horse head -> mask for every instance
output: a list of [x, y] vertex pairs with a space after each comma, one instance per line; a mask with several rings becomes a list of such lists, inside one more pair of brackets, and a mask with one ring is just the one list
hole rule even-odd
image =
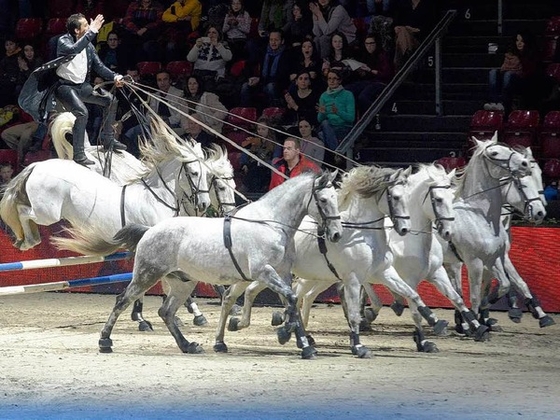
[[495, 179], [510, 176], [518, 177], [522, 176], [529, 175], [531, 171], [530, 165], [528, 160], [524, 153], [516, 150], [507, 145], [501, 144], [497, 142], [497, 134], [495, 134], [491, 140], [484, 141], [480, 141], [473, 137], [477, 145], [476, 151], [473, 157], [479, 155], [483, 157], [487, 165], [490, 176]]
[[199, 211], [204, 212], [211, 204], [209, 193], [208, 180], [208, 169], [204, 163], [206, 157], [200, 143], [194, 142], [187, 142], [183, 142], [182, 152], [180, 157], [181, 163], [181, 170], [178, 179], [178, 185], [184, 194], [194, 205]]
[[[310, 200], [315, 201], [316, 206], [311, 206], [308, 203], [308, 212], [315, 220], [320, 221], [320, 226], [319, 230], [323, 230], [330, 242], [339, 242], [342, 232], [342, 225], [338, 205], [337, 193], [334, 187], [333, 182], [337, 175], [338, 171], [331, 172], [325, 171], [316, 178], [313, 183], [312, 194]], [[316, 211], [312, 207], [316, 207]]]
[[400, 236], [404, 236], [410, 231], [411, 225], [409, 210], [409, 199], [406, 193], [406, 187], [412, 168], [410, 167], [404, 169], [400, 168], [389, 175], [384, 176], [387, 185], [379, 199], [380, 205], [383, 201], [381, 196], [386, 195], [387, 208], [385, 212], [389, 217], [393, 223], [393, 227]]
[[235, 198], [235, 190], [236, 186], [234, 178], [234, 171], [226, 151], [223, 146], [213, 145], [208, 151], [209, 155], [207, 162], [211, 170], [209, 173], [210, 195], [212, 204], [218, 211], [219, 215], [223, 215], [231, 211], [236, 207]]
[[428, 176], [428, 181], [427, 190], [422, 201], [422, 205], [429, 208], [424, 210], [429, 214], [430, 219], [434, 222], [438, 233], [445, 241], [451, 240], [453, 229], [453, 224], [455, 219], [453, 206], [454, 196], [454, 192], [452, 188], [452, 183], [455, 177], [455, 169], [448, 174], [441, 165], [427, 165], [423, 167]]

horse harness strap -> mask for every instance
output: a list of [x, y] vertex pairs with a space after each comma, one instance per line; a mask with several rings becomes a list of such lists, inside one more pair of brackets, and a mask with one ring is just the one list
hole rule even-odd
[[342, 282], [342, 280], [339, 275], [336, 269], [333, 265], [328, 258], [327, 253], [328, 252], [325, 239], [325, 231], [322, 227], [318, 227], [317, 234], [317, 241], [320, 253], [324, 256], [327, 266], [337, 279]]
[[463, 259], [461, 257], [458, 252], [457, 248], [456, 247], [451, 240], [450, 242], [449, 240], [448, 244], [449, 248], [458, 259], [463, 263], [464, 263]]
[[121, 227], [125, 228], [126, 223], [125, 210], [125, 194], [127, 185], [122, 186], [121, 196], [120, 211], [121, 223]]
[[224, 217], [224, 227], [223, 234], [224, 244], [236, 269], [244, 281], [252, 281], [246, 277], [241, 268], [239, 264], [232, 251], [231, 223], [231, 217], [238, 209], [234, 209], [232, 212]]

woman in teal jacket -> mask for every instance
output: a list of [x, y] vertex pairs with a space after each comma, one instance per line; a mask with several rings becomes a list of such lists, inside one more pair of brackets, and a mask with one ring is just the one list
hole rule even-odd
[[318, 121], [320, 124], [320, 128], [325, 146], [334, 151], [339, 143], [349, 132], [355, 121], [355, 99], [352, 93], [341, 85], [341, 78], [340, 73], [336, 70], [330, 70], [327, 75], [327, 90], [320, 96], [318, 108]]

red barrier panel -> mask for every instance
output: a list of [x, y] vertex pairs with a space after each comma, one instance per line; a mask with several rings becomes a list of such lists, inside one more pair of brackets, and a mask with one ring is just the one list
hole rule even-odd
[[[534, 294], [541, 301], [543, 309], [548, 312], [560, 312], [560, 259], [560, 229], [547, 227], [512, 227], [513, 243], [510, 256], [517, 269], [529, 286]], [[132, 261], [124, 260], [73, 266], [29, 270], [10, 272], [0, 272], [0, 286], [24, 285], [101, 276], [132, 271]], [[31, 250], [23, 252], [12, 247], [10, 236], [0, 231], [0, 263], [49, 258], [59, 258], [74, 255], [68, 252], [59, 252], [47, 242], [51, 232], [60, 232], [60, 225], [40, 228], [43, 243]], [[424, 282], [420, 285], [419, 292], [428, 306], [450, 308], [450, 302], [444, 297], [430, 283]], [[72, 290], [83, 292], [108, 293], [120, 293], [127, 284], [109, 284], [76, 289]], [[200, 283], [197, 289], [197, 295], [203, 297], [216, 297], [215, 293], [211, 286]], [[390, 293], [382, 286], [374, 286], [385, 304], [389, 304], [393, 301]], [[333, 288], [319, 296], [319, 301], [339, 301]], [[468, 283], [464, 272], [463, 279], [464, 294], [468, 301]], [[150, 290], [150, 294], [161, 294], [161, 288], [159, 284]]]

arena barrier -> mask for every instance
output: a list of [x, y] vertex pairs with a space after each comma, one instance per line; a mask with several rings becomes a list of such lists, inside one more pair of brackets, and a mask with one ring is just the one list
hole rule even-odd
[[[541, 303], [544, 311], [560, 313], [560, 290], [557, 286], [560, 282], [560, 229], [553, 227], [516, 227], [512, 228], [512, 245], [510, 256], [517, 269]], [[132, 271], [132, 259], [93, 261], [89, 264], [59, 265], [56, 259], [50, 259], [52, 265], [36, 270], [13, 269], [18, 271], [7, 271], [0, 269], [0, 286], [16, 286], [24, 289], [40, 291], [39, 287], [31, 288], [25, 286], [40, 284], [54, 283], [63, 290], [72, 287], [72, 291], [116, 294], [123, 291], [129, 278], [124, 277], [120, 281], [97, 282], [97, 278], [110, 279], [115, 275], [120, 275]], [[8, 235], [0, 231], [0, 263], [28, 265], [38, 264], [29, 261], [45, 259], [45, 257], [60, 256], [58, 260], [73, 261], [73, 255], [59, 251], [50, 245], [47, 239], [35, 248], [23, 252], [14, 248]], [[428, 306], [450, 308], [450, 302], [437, 291], [433, 285], [423, 281], [418, 290]], [[210, 285], [199, 283], [195, 294], [200, 297], [217, 297]], [[318, 297], [319, 302], [339, 302], [335, 288], [331, 288]], [[384, 286], [374, 285], [375, 289], [378, 293], [384, 304], [390, 304], [393, 298]], [[54, 232], [59, 233], [60, 227], [54, 225], [50, 227], [39, 227], [42, 238], [47, 238]], [[259, 295], [262, 304], [273, 303], [274, 295], [266, 291]], [[464, 271], [463, 276], [464, 295], [468, 303], [468, 280]], [[157, 284], [147, 294], [162, 294], [161, 286]], [[493, 309], [504, 309], [506, 303], [502, 299]], [[84, 279], [84, 283], [80, 283], [76, 279]], [[13, 263], [9, 261], [22, 261], [19, 263]]]

